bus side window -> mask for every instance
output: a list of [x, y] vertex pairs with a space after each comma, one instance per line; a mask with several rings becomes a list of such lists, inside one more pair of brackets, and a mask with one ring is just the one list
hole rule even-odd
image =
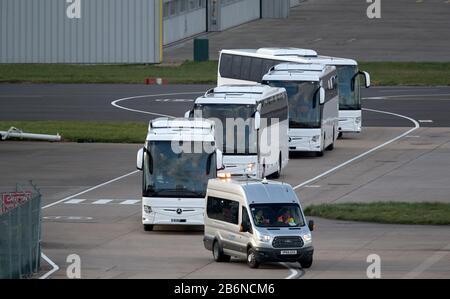
[[243, 56], [238, 56], [236, 55], [232, 57], [231, 75], [230, 77], [234, 79], [237, 79], [241, 77], [241, 71], [242, 63], [241, 65], [242, 57]]
[[262, 79], [261, 74], [262, 70], [262, 66], [263, 60], [259, 58], [252, 58], [251, 61], [250, 76], [251, 80], [249, 81], [260, 82]]
[[250, 57], [243, 56], [242, 58], [241, 67], [241, 78], [244, 80], [251, 81], [251, 74], [250, 70], [251, 66], [251, 62], [252, 58]]
[[225, 78], [229, 78], [231, 76], [232, 58], [234, 56], [227, 54], [222, 54], [220, 62], [220, 75]]

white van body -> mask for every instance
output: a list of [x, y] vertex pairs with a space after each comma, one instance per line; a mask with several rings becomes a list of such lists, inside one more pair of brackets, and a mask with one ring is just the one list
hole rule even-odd
[[289, 151], [306, 151], [315, 152], [319, 155], [322, 155], [325, 149], [332, 150], [338, 137], [339, 119], [339, 101], [337, 87], [337, 72], [335, 66], [328, 66], [320, 64], [305, 64], [283, 63], [272, 68], [263, 78], [263, 83], [273, 87], [285, 88], [288, 94], [289, 108]]
[[217, 179], [209, 181], [207, 193], [205, 220], [204, 245], [206, 249], [213, 252], [214, 259], [218, 262], [229, 262], [231, 257], [246, 259], [250, 267], [257, 268], [262, 262], [299, 262], [305, 268], [309, 268], [312, 264], [314, 251], [311, 233], [315, 224], [311, 221], [307, 224], [302, 208], [293, 188], [289, 184], [241, 178], [234, 180], [225, 180]]
[[[352, 59], [334, 57], [318, 55], [315, 51], [309, 49], [291, 48], [260, 48], [262, 49], [222, 50], [220, 54], [218, 72], [218, 85], [227, 84], [239, 84], [260, 83], [266, 72], [272, 67], [281, 62], [308, 63], [312, 63], [323, 64], [331, 66], [336, 66], [338, 74], [338, 84], [340, 108], [339, 113], [339, 131], [342, 133], [357, 133], [361, 132], [362, 122], [362, 116], [360, 86], [360, 80], [361, 74], [365, 79], [365, 88], [370, 87], [370, 75], [366, 72], [359, 71], [357, 62]], [[246, 66], [238, 68], [238, 61], [244, 62]], [[247, 70], [250, 70], [250, 75]]]
[[145, 147], [137, 153], [137, 168], [143, 172], [142, 222], [146, 231], [152, 231], [154, 225], [203, 225], [204, 217], [204, 203], [208, 180], [217, 177], [217, 169], [222, 167], [221, 152], [215, 148], [215, 126], [213, 122], [201, 119], [176, 119], [160, 118], [150, 122]]
[[226, 85], [210, 90], [203, 96], [196, 99], [193, 110], [188, 113], [190, 117], [199, 117], [216, 121], [216, 139], [218, 148], [223, 152], [223, 164], [225, 169], [221, 172], [237, 176], [247, 175], [260, 178], [270, 176], [279, 177], [282, 171], [287, 165], [289, 160], [288, 137], [288, 102], [285, 90], [280, 88], [273, 88], [266, 85]]

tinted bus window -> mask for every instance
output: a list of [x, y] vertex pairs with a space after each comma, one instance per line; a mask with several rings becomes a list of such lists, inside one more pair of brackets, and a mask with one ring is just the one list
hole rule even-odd
[[232, 56], [228, 54], [222, 54], [220, 62], [220, 73], [222, 77], [230, 78], [231, 74], [232, 60]]
[[262, 70], [262, 66], [263, 60], [259, 58], [252, 58], [251, 63], [251, 67], [250, 76], [251, 80], [249, 81], [260, 82], [262, 79], [261, 74]]
[[241, 78], [248, 81], [251, 81], [251, 73], [250, 71], [252, 58], [250, 57], [243, 56], [242, 58], [241, 67]]
[[231, 74], [231, 78], [241, 78], [241, 68], [242, 56], [233, 56], [232, 59]]

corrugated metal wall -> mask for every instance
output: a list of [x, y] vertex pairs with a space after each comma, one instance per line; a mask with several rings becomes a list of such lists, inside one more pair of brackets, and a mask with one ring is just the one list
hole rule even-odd
[[219, 31], [225, 30], [232, 27], [260, 18], [260, 0], [220, 0], [220, 15], [219, 20], [220, 26]]
[[160, 0], [80, 0], [81, 6], [81, 19], [69, 19], [66, 12], [69, 5], [65, 0], [0, 0], [0, 63], [156, 63], [160, 61]]
[[172, 43], [192, 36], [207, 31], [206, 20], [206, 0], [181, 0], [186, 2], [183, 7], [181, 1], [168, 0], [164, 0], [164, 45]]
[[290, 0], [262, 0], [262, 18], [288, 18], [289, 16], [290, 7], [291, 3]]

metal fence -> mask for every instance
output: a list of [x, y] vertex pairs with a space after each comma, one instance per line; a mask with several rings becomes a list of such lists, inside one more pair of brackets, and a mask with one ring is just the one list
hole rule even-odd
[[30, 182], [28, 184], [22, 185], [17, 184], [14, 192], [0, 193], [0, 279], [18, 279], [31, 277], [34, 273], [38, 272], [40, 265], [41, 214], [41, 195], [37, 187]]

